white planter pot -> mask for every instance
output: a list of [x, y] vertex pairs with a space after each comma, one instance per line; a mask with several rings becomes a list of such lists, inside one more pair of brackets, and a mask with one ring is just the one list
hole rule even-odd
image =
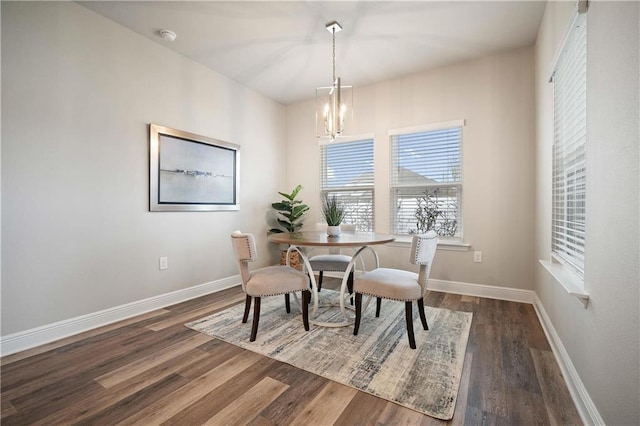
[[340, 235], [341, 233], [340, 226], [327, 226], [327, 232], [328, 236], [332, 236], [335, 237]]

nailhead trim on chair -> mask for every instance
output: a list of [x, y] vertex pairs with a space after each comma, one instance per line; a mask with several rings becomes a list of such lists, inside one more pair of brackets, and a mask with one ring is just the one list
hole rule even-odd
[[419, 264], [418, 253], [419, 255], [420, 249], [419, 251], [423, 238], [419, 237], [415, 237], [413, 238], [417, 238], [415, 252], [414, 264]]
[[[248, 237], [244, 239], [244, 240], [247, 246], [248, 252], [250, 253], [250, 257], [247, 259], [245, 260], [249, 261], [254, 261], [250, 258], [253, 257], [252, 254], [251, 245], [249, 241], [249, 239]], [[246, 259], [242, 259], [244, 260]]]
[[406, 299], [400, 299], [385, 297], [368, 293], [357, 291], [354, 290], [354, 293], [359, 293], [365, 295], [374, 297], [378, 298], [379, 297], [386, 300], [391, 300], [403, 302], [416, 301], [419, 299], [412, 299], [414, 298]]
[[300, 292], [303, 291], [308, 291], [306, 290], [293, 290], [295, 291], [283, 292], [274, 293], [266, 294], [250, 294], [245, 292], [248, 296], [255, 297], [268, 297], [282, 295]]

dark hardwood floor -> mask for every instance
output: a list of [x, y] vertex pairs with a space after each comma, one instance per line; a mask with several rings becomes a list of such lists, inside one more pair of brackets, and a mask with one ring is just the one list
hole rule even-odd
[[[545, 335], [531, 305], [429, 291], [426, 302], [428, 306], [473, 312], [474, 316], [454, 419], [449, 422], [443, 422], [378, 398], [188, 329], [183, 324], [245, 300], [241, 290], [234, 288], [189, 301], [3, 358], [1, 370], [1, 424], [7, 425], [48, 424], [85, 424], [90, 425], [135, 424], [148, 425], [249, 424], [272, 425], [297, 424], [321, 425], [340, 424], [507, 424], [582, 424]], [[250, 321], [247, 325], [247, 340], [250, 332]]]

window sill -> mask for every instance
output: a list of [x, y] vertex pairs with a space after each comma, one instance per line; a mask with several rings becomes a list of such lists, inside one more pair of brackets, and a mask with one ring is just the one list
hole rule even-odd
[[[459, 251], [468, 251], [470, 247], [470, 244], [466, 244], [462, 242], [453, 240], [439, 240], [438, 245], [438, 250]], [[396, 247], [410, 247], [412, 241], [412, 237], [403, 235], [401, 236], [397, 236], [394, 242], [388, 244], [389, 246]]]
[[589, 302], [589, 296], [583, 289], [583, 283], [582, 279], [559, 263], [547, 260], [538, 260], [542, 265], [565, 290], [571, 295], [578, 299], [583, 305], [586, 310]]

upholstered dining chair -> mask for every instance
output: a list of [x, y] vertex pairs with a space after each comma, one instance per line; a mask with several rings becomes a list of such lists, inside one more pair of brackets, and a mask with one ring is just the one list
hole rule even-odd
[[415, 350], [416, 346], [413, 328], [413, 318], [412, 305], [413, 301], [417, 301], [420, 318], [424, 329], [429, 330], [424, 309], [424, 296], [427, 290], [428, 279], [432, 263], [436, 252], [438, 240], [437, 235], [434, 231], [430, 231], [425, 234], [414, 235], [412, 241], [410, 262], [415, 265], [419, 265], [419, 273], [402, 270], [387, 268], [377, 268], [362, 275], [354, 281], [355, 303], [355, 310], [356, 314], [353, 335], [358, 334], [362, 313], [362, 295], [366, 295], [376, 297], [376, 318], [380, 315], [381, 298], [405, 302], [406, 320], [406, 325], [410, 347]]
[[[336, 251], [325, 254], [321, 254], [315, 255], [309, 258], [309, 262], [311, 267], [314, 272], [318, 272], [318, 291], [322, 289], [323, 275], [324, 271], [331, 272], [345, 272], [352, 259], [352, 256], [342, 253], [338, 248]], [[355, 224], [341, 224], [340, 227], [341, 232], [355, 232], [356, 228]], [[353, 269], [349, 275], [347, 282], [349, 293], [353, 293]], [[326, 231], [328, 225], [319, 223], [320, 224], [316, 224], [316, 230], [321, 231]]]
[[309, 290], [309, 279], [307, 275], [289, 266], [270, 266], [250, 271], [247, 263], [257, 260], [257, 253], [255, 241], [253, 234], [236, 231], [231, 234], [232, 245], [238, 262], [242, 283], [242, 288], [246, 295], [245, 308], [242, 323], [247, 322], [252, 300], [254, 304], [253, 320], [250, 341], [255, 341], [259, 322], [261, 298], [266, 296], [285, 295], [285, 302], [286, 312], [290, 314], [290, 294], [300, 291], [302, 295], [301, 307], [305, 331], [309, 329], [308, 307], [311, 294]]

